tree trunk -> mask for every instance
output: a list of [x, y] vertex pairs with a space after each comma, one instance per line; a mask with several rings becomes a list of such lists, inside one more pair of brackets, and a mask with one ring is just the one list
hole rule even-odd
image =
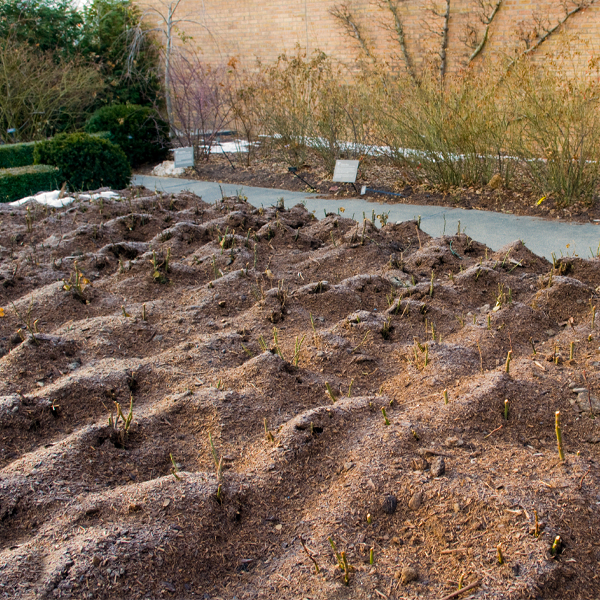
[[448, 37], [449, 30], [450, 10], [450, 0], [446, 0], [446, 11], [444, 17], [444, 22], [442, 34], [442, 40], [440, 52], [440, 82], [442, 86], [444, 83], [447, 66], [447, 59]]
[[170, 87], [170, 68], [172, 45], [173, 12], [172, 3], [170, 4], [168, 10], [167, 27], [166, 36], [165, 69], [164, 85], [165, 89], [165, 99], [171, 136], [175, 134], [175, 129], [173, 121], [171, 92]]

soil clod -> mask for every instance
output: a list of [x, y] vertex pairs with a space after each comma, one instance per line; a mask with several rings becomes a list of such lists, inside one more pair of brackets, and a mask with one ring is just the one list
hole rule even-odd
[[419, 509], [423, 503], [424, 497], [423, 493], [419, 491], [414, 493], [409, 500], [408, 506], [411, 510], [415, 511]]
[[404, 586], [414, 581], [418, 580], [419, 576], [417, 571], [414, 567], [408, 566], [404, 566], [401, 571], [401, 582]]
[[431, 475], [435, 478], [443, 476], [446, 472], [446, 468], [445, 461], [443, 456], [437, 456], [432, 459], [430, 469]]
[[391, 515], [395, 513], [397, 508], [398, 502], [396, 496], [392, 495], [387, 495], [384, 500], [383, 505], [383, 509], [385, 513]]

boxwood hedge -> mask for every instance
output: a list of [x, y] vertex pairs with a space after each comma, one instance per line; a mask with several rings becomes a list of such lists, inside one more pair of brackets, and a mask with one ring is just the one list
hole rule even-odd
[[51, 191], [60, 188], [60, 176], [59, 171], [56, 167], [47, 165], [31, 165], [27, 166], [5, 169], [0, 169], [0, 202], [12, 202], [41, 191]]
[[60, 134], [49, 140], [35, 144], [34, 159], [36, 164], [48, 164], [58, 167], [63, 181], [67, 181], [68, 186], [71, 191], [93, 190], [102, 187], [110, 187], [114, 189], [123, 189], [129, 184], [131, 176], [131, 168], [126, 156], [121, 148], [105, 139], [84, 133]]
[[33, 165], [34, 163], [33, 155], [34, 151], [34, 142], [28, 142], [24, 143], [6, 144], [0, 146], [0, 169], [19, 167]]

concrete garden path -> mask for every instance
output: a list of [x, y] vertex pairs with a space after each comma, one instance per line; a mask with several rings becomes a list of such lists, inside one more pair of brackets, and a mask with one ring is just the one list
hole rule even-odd
[[175, 193], [186, 190], [194, 193], [207, 202], [214, 203], [222, 197], [222, 193], [228, 196], [240, 193], [247, 197], [249, 202], [256, 207], [274, 205], [282, 197], [286, 206], [290, 207], [301, 202], [320, 219], [325, 215], [323, 211], [336, 212], [341, 207], [345, 208], [344, 216], [361, 220], [364, 212], [369, 219], [374, 209], [376, 214], [389, 211], [389, 222], [403, 221], [421, 218], [421, 229], [433, 236], [456, 233], [460, 221], [460, 229], [471, 237], [495, 250], [506, 244], [520, 239], [535, 253], [550, 260], [553, 252], [557, 257], [575, 254], [583, 258], [597, 254], [600, 242], [600, 226], [588, 223], [583, 224], [554, 221], [533, 217], [511, 215], [486, 211], [458, 209], [445, 207], [376, 203], [359, 198], [334, 200], [319, 199], [308, 193], [183, 179], [136, 175], [132, 183], [154, 190]]

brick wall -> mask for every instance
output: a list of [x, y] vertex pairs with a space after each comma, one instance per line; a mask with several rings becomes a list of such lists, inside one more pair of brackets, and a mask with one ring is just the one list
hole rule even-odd
[[[226, 62], [233, 55], [247, 66], [255, 64], [257, 58], [265, 62], [273, 61], [284, 51], [292, 51], [297, 44], [310, 51], [320, 49], [348, 64], [354, 63], [359, 55], [359, 45], [345, 33], [329, 11], [338, 3], [333, 0], [182, 0], [175, 17], [193, 20], [180, 24], [180, 28], [193, 38], [192, 43], [200, 48], [206, 61], [212, 63]], [[564, 14], [559, 0], [503, 0], [501, 7], [490, 27], [488, 43], [482, 56], [505, 56], [527, 47], [523, 39], [528, 36], [534, 44], [536, 23], [541, 23], [548, 28], [556, 24]], [[564, 26], [535, 52], [539, 59], [567, 48], [572, 55], [573, 70], [585, 69], [591, 55], [600, 49], [600, 0], [593, 5], [571, 17]], [[400, 4], [400, 12], [404, 25], [408, 50], [417, 65], [434, 59], [439, 48], [442, 18], [434, 16], [428, 9], [436, 0], [403, 0]], [[347, 0], [347, 4], [363, 30], [369, 46], [378, 58], [401, 64], [399, 46], [386, 26], [394, 23], [391, 14], [375, 0]], [[477, 0], [452, 0], [449, 33], [448, 68], [455, 71], [465, 64], [472, 50], [465, 43], [468, 26], [476, 31], [480, 40], [485, 28], [480, 20]], [[445, 0], [437, 0], [438, 13], [445, 7]], [[161, 10], [165, 7], [157, 0], [148, 0]], [[488, 0], [491, 6], [497, 0]]]

